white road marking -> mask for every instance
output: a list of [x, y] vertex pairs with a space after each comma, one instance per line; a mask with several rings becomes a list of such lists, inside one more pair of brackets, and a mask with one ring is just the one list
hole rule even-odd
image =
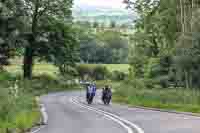
[[[42, 121], [44, 123], [41, 123], [46, 125], [48, 121], [48, 115], [45, 108], [43, 104], [40, 104], [40, 108], [41, 106], [40, 110], [42, 114], [42, 118], [43, 116]], [[46, 126], [42, 126], [40, 127], [35, 130], [29, 133], [37, 133], [38, 132]]]
[[86, 106], [81, 104], [77, 102], [72, 99], [71, 98], [71, 102], [81, 107], [95, 112], [99, 114], [103, 115], [111, 120], [115, 121], [116, 122], [126, 129], [128, 133], [133, 133], [132, 129], [126, 125], [122, 122], [118, 120], [115, 118], [103, 113], [98, 111]]
[[100, 110], [93, 107], [92, 107], [85, 105], [84, 105], [80, 103], [75, 99], [71, 98], [71, 100], [70, 98], [71, 102], [81, 107], [95, 112], [103, 115], [116, 122], [126, 129], [128, 133], [134, 133], [132, 129], [131, 128], [127, 126], [127, 124], [129, 125], [137, 131], [137, 133], [144, 133], [144, 132], [141, 128], [129, 121], [116, 115]]
[[45, 105], [41, 105], [41, 111], [43, 118], [43, 124], [45, 124], [46, 125], [48, 121], [48, 115], [44, 106]]
[[43, 126], [39, 128], [32, 132], [30, 133], [37, 133], [38, 132], [46, 126]]

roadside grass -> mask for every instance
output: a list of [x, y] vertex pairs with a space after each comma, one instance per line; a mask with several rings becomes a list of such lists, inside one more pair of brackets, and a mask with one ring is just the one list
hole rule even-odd
[[35, 98], [32, 94], [28, 93], [23, 89], [25, 88], [19, 88], [18, 84], [16, 81], [16, 77], [13, 76], [7, 72], [0, 72], [0, 133], [11, 133], [9, 132], [21, 133], [26, 131], [34, 125], [40, 120], [40, 114], [38, 104], [35, 99]]
[[127, 104], [131, 106], [138, 106], [154, 108], [172, 110], [184, 112], [200, 113], [200, 90], [192, 90], [180, 88], [172, 88], [168, 89], [158, 88], [151, 89], [143, 88], [135, 88], [133, 84], [123, 83], [121, 83], [121, 85], [116, 87], [113, 99], [114, 102], [123, 103]]
[[65, 91], [79, 89], [80, 87], [79, 85], [75, 84], [72, 80], [69, 84], [65, 79], [58, 76], [54, 76], [49, 74], [38, 74], [40, 73], [34, 74], [34, 75], [32, 80], [23, 80], [22, 75], [18, 75], [18, 73], [13, 74], [13, 70], [12, 73], [10, 73], [5, 71], [1, 71], [0, 74], [0, 133], [8, 133], [12, 132], [19, 133], [23, 133], [39, 122], [40, 118], [40, 113], [39, 109], [38, 104], [35, 99], [36, 96], [38, 96], [52, 92]]
[[129, 69], [129, 64], [83, 64], [91, 67], [94, 67], [98, 65], [104, 66], [107, 67], [107, 68], [110, 72], [117, 71], [128, 73]]
[[15, 119], [15, 122], [14, 122], [18, 132], [25, 132], [27, 130], [31, 129], [33, 125], [35, 125], [40, 121], [41, 115], [38, 111], [34, 111], [32, 112], [22, 112], [17, 115]]

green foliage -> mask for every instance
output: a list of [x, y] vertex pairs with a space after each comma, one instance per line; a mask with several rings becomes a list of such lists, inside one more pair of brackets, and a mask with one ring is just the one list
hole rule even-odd
[[116, 26], [117, 26], [115, 21], [111, 21], [110, 24], [110, 28], [116, 28]]
[[92, 77], [93, 77], [97, 80], [105, 80], [107, 77], [109, 73], [108, 69], [104, 66], [97, 65], [94, 69], [93, 72]]
[[145, 88], [143, 83], [139, 80], [134, 80], [134, 81], [122, 83], [121, 85], [114, 88], [116, 90], [113, 97], [114, 101], [120, 102], [128, 104], [135, 106], [140, 106], [165, 109], [181, 111], [199, 113], [200, 111], [200, 105], [199, 101], [200, 95], [199, 96], [200, 92], [199, 90], [184, 90], [183, 88], [163, 89], [159, 86], [155, 88], [151, 89]]
[[111, 73], [111, 77], [110, 78], [115, 81], [119, 81], [124, 80], [127, 78], [127, 74], [125, 72], [121, 72], [116, 70]]
[[[126, 2], [130, 7], [134, 7], [137, 12], [138, 12], [139, 18], [136, 22], [135, 27], [135, 33], [132, 38], [132, 44], [129, 56], [129, 60], [131, 67], [130, 75], [135, 78], [145, 78], [145, 80], [152, 80], [155, 85], [160, 85], [165, 88], [171, 86], [184, 86], [188, 88], [196, 87], [194, 81], [194, 71], [193, 67], [198, 59], [198, 41], [192, 38], [193, 34], [188, 33], [184, 33], [179, 39], [178, 29], [177, 8], [177, 4], [175, 0], [171, 0], [167, 1], [163, 0], [155, 0], [151, 1], [145, 0], [138, 0], [134, 1], [128, 0], [124, 2]], [[192, 41], [196, 42], [191, 45], [187, 45]]]
[[127, 63], [128, 51], [128, 40], [127, 40], [123, 37], [122, 37], [120, 32], [112, 31], [98, 31], [94, 33], [93, 33], [92, 29], [88, 30], [89, 29], [83, 29], [79, 31], [80, 47], [80, 57], [82, 62], [85, 63], [99, 63], [110, 64]]
[[76, 70], [77, 69], [69, 66], [64, 67], [66, 68], [60, 70], [61, 72], [61, 76], [62, 74], [65, 78], [66, 76], [71, 78], [74, 77], [78, 76], [78, 71]]
[[[0, 131], [7, 133], [6, 129], [10, 130], [14, 130], [20, 128], [21, 128], [21, 131], [25, 131], [27, 129], [31, 127], [38, 122], [40, 117], [38, 111], [39, 111], [33, 95], [32, 95], [28, 93], [24, 93], [24, 89], [20, 88], [18, 84], [19, 82], [14, 78], [6, 72], [0, 72], [1, 77], [0, 84], [0, 117]], [[26, 119], [23, 124], [22, 121], [19, 121], [19, 119]], [[20, 113], [20, 117], [19, 115]]]
[[[78, 62], [79, 60], [79, 51], [78, 38], [74, 28], [71, 28], [67, 25], [60, 23], [56, 21], [56, 22], [49, 27], [49, 31], [51, 32], [48, 38], [49, 42], [45, 42], [47, 43], [37, 51], [39, 56], [41, 60], [44, 60], [52, 63], [58, 67], [62, 75], [63, 74], [64, 74], [66, 70], [70, 67], [74, 67], [75, 66], [75, 62]], [[51, 45], [51, 47], [48, 46]]]
[[[20, 23], [18, 19], [16, 16], [18, 12], [16, 9], [21, 3], [17, 0], [14, 3], [12, 0], [9, 0], [5, 1], [1, 1], [0, 4], [1, 5], [0, 8], [0, 68], [1, 70], [3, 65], [8, 65], [9, 63], [9, 58], [11, 58], [15, 53], [15, 46], [14, 46], [16, 42], [16, 38], [18, 35], [18, 33], [16, 32], [18, 29], [17, 25], [19, 24]], [[18, 6], [17, 4], [18, 2]], [[16, 25], [14, 25], [15, 23]]]
[[93, 26], [93, 28], [99, 28], [99, 23], [96, 21], [94, 21]]
[[37, 123], [40, 118], [40, 113], [38, 112], [22, 112], [18, 114], [17, 115], [15, 119], [15, 122], [14, 123], [17, 128], [18, 133], [19, 132], [23, 132], [28, 129], [32, 128], [33, 124], [36, 125], [34, 124], [38, 124]]
[[0, 65], [8, 65], [8, 59], [15, 53], [19, 54], [23, 54], [24, 58], [24, 77], [31, 79], [32, 75], [32, 69], [34, 62], [35, 57], [43, 59], [49, 61], [58, 66], [62, 69], [62, 65], [74, 65], [78, 58], [79, 57], [78, 52], [78, 41], [77, 36], [72, 27], [72, 19], [71, 14], [72, 0], [63, 0], [59, 1], [53, 0], [42, 0], [44, 1], [36, 0], [8, 0], [4, 1], [1, 1], [0, 14], [1, 14], [0, 21], [0, 28], [1, 32], [0, 37]]
[[61, 77], [55, 77], [57, 78], [47, 75], [38, 75], [33, 77], [32, 80], [25, 80], [20, 76], [14, 76], [7, 72], [0, 72], [0, 132], [3, 133], [8, 133], [7, 130], [18, 133], [25, 132], [33, 126], [33, 125], [38, 124], [39, 120], [40, 120], [40, 116], [38, 104], [35, 98], [35, 96], [39, 96], [50, 92], [61, 91], [65, 91], [71, 89], [80, 89], [80, 86], [75, 83], [70, 83], [66, 80]]
[[144, 75], [145, 70], [144, 69], [147, 63], [147, 58], [144, 56], [139, 56], [141, 57], [137, 56], [134, 56], [130, 57], [130, 64], [132, 68], [131, 67], [134, 78], [135, 77], [143, 77]]
[[82, 65], [78, 65], [77, 68], [78, 71], [80, 76], [82, 79], [89, 78], [97, 80], [104, 80], [108, 77], [109, 73], [109, 72], [106, 66], [100, 65], [94, 65], [84, 64], [80, 64]]

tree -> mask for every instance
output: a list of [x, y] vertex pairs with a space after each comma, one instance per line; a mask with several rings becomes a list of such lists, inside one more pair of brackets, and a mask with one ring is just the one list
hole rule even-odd
[[21, 28], [23, 23], [22, 22], [20, 19], [22, 17], [18, 14], [22, 11], [21, 4], [22, 6], [22, 2], [19, 0], [11, 1], [13, 0], [9, 0], [5, 1], [1, 1], [0, 4], [1, 5], [0, 8], [0, 69], [2, 69], [3, 65], [8, 65], [9, 63], [9, 58], [13, 56], [14, 56], [16, 48], [20, 46], [17, 46], [17, 39], [20, 29]]
[[94, 21], [93, 24], [93, 28], [99, 28], [99, 23], [96, 21]]
[[[150, 0], [125, 0], [129, 7], [134, 9], [138, 14], [140, 16], [135, 25], [136, 31], [132, 40], [132, 46], [130, 57], [139, 57], [146, 56], [150, 62], [153, 59], [157, 60], [155, 64], [147, 63], [151, 65], [150, 67], [151, 73], [151, 78], [157, 78], [162, 79], [163, 76], [167, 80], [176, 84], [189, 88], [200, 87], [199, 78], [197, 75], [200, 69], [199, 65], [200, 57], [200, 41], [199, 33], [200, 29], [199, 22], [199, 10], [200, 4], [199, 0], [156, 0], [148, 1]], [[137, 69], [136, 66], [138, 61], [134, 58], [130, 58], [131, 65]], [[144, 65], [143, 69], [146, 69]]]
[[24, 59], [24, 68], [23, 66], [24, 72], [24, 77], [30, 79], [31, 79], [32, 75], [32, 67], [34, 63], [34, 57], [39, 55], [38, 52], [41, 48], [42, 47], [46, 46], [46, 51], [53, 48], [45, 42], [49, 41], [47, 36], [49, 35], [49, 26], [53, 25], [54, 21], [58, 21], [61, 23], [67, 23], [71, 22], [71, 12], [72, 0], [58, 0], [60, 1], [54, 0], [24, 0], [23, 3], [23, 10], [21, 14], [26, 22], [25, 28], [26, 27], [25, 31], [21, 33], [21, 36], [28, 42], [25, 46]]
[[111, 21], [110, 24], [110, 28], [116, 28], [116, 22], [115, 21]]
[[56, 21], [47, 27], [49, 34], [46, 39], [46, 41], [41, 41], [40, 44], [41, 45], [39, 49], [37, 49], [36, 53], [41, 60], [45, 60], [52, 63], [58, 67], [61, 73], [61, 74], [65, 74], [66, 71], [70, 66], [73, 67], [75, 66], [75, 62], [78, 62], [79, 60], [79, 45], [78, 36], [75, 30], [77, 30], [72, 26], [74, 25], [69, 25], [61, 23], [56, 20], [54, 20]]
[[192, 88], [197, 85], [199, 86], [198, 80], [199, 80], [198, 76], [195, 74], [199, 72], [199, 44], [199, 22], [198, 24], [199, 18], [199, 14], [198, 10], [200, 5], [200, 2], [197, 0], [193, 0], [189, 1], [185, 0], [176, 0], [177, 4], [177, 12], [178, 10], [177, 17], [178, 22], [177, 24], [179, 28], [178, 33], [179, 31], [179, 36], [177, 40], [177, 43], [175, 48], [176, 56], [175, 60], [176, 68], [179, 73], [178, 75], [177, 73], [177, 79], [181, 79], [182, 78], [187, 89], [188, 88]]
[[101, 42], [102, 40], [104, 48], [105, 49], [103, 53], [104, 53], [106, 60], [105, 58], [107, 64], [114, 63], [127, 63], [128, 57], [128, 48], [129, 48], [128, 44], [128, 40], [125, 39], [120, 33], [121, 32], [108, 31], [104, 31], [106, 32], [101, 32], [97, 35]]
[[[177, 5], [175, 0], [167, 0], [169, 1], [161, 0], [125, 0], [129, 7], [136, 11], [139, 17], [136, 21], [135, 26], [135, 32], [133, 37], [131, 37], [131, 51], [129, 57], [129, 61], [132, 67], [131, 75], [135, 74], [135, 78], [150, 78], [155, 80], [159, 79], [165, 80], [164, 82], [168, 84], [168, 80], [171, 80], [172, 62], [171, 60], [174, 53], [175, 46], [176, 44], [178, 27], [177, 26], [177, 11], [176, 7]], [[159, 83], [164, 86], [162, 87], [167, 87], [167, 85], [162, 83], [163, 81]]]

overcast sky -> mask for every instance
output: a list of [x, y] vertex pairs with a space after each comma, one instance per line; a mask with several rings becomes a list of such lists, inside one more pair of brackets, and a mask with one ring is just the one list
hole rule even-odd
[[85, 5], [93, 6], [104, 7], [111, 8], [124, 9], [125, 5], [123, 4], [123, 0], [75, 0], [74, 2], [75, 6], [80, 6], [78, 7]]

